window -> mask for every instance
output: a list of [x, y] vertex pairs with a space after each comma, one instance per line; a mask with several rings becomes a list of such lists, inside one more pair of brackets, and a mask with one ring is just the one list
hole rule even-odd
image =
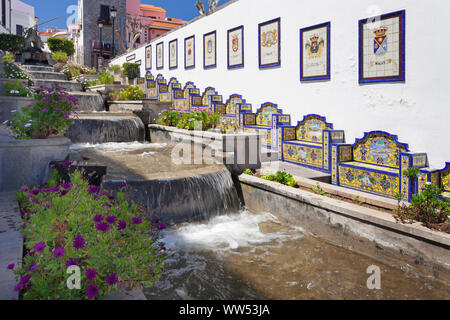
[[16, 25], [16, 35], [23, 35], [23, 26], [21, 25]]
[[110, 19], [110, 6], [106, 5], [101, 5], [100, 8], [100, 19], [103, 20], [104, 25], [109, 25], [111, 24]]
[[2, 11], [1, 24], [4, 26], [6, 26], [6, 0], [2, 0]]

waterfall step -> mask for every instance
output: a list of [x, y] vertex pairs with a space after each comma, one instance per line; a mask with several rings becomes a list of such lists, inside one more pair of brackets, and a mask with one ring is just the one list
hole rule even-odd
[[94, 111], [98, 112], [105, 111], [105, 103], [103, 98], [101, 94], [94, 92], [83, 92], [78, 91], [74, 92], [70, 92], [68, 93], [78, 99], [79, 104], [78, 107], [78, 111], [85, 112], [90, 112]]
[[30, 75], [36, 80], [66, 80], [67, 82], [67, 76], [63, 73], [56, 72], [52, 71], [29, 71]]
[[55, 69], [51, 66], [33, 65], [21, 65], [22, 68], [28, 72], [35, 71], [53, 72], [55, 72]]
[[261, 162], [271, 162], [278, 161], [278, 152], [274, 150], [269, 149], [262, 147], [261, 150]]
[[39, 88], [40, 86], [49, 87], [54, 87], [56, 86], [61, 87], [68, 91], [74, 92], [77, 91], [81, 92], [82, 90], [82, 85], [79, 83], [75, 81], [59, 80], [44, 80], [40, 79], [42, 80], [35, 80], [35, 87]]

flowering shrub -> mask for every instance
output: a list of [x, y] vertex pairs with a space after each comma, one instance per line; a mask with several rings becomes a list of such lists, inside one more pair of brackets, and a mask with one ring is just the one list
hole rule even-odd
[[96, 73], [95, 69], [90, 69], [83, 66], [77, 65], [67, 65], [63, 70], [64, 74], [65, 73], [69, 80], [71, 80], [82, 74], [94, 74]]
[[4, 67], [6, 78], [11, 79], [27, 80], [29, 86], [33, 86], [35, 84], [34, 83], [30, 75], [20, 68], [19, 66], [12, 62], [8, 62], [4, 61]]
[[2, 33], [1, 35], [0, 33], [0, 50], [12, 52], [16, 53], [20, 52], [24, 49], [26, 42], [26, 41], [25, 37], [18, 35], [10, 34], [6, 33]]
[[68, 59], [66, 52], [58, 51], [53, 54], [52, 59], [59, 63], [66, 63]]
[[27, 97], [31, 97], [33, 93], [32, 92], [27, 86], [27, 81], [20, 81], [16, 79], [15, 80], [9, 81], [5, 83], [5, 94], [6, 96]]
[[72, 113], [76, 114], [76, 106], [78, 102], [76, 98], [67, 94], [62, 88], [57, 87], [49, 88], [42, 87], [36, 91], [34, 104], [22, 108], [22, 113], [15, 111], [13, 120], [8, 122], [17, 139], [41, 139], [46, 138], [52, 134], [64, 134], [67, 128], [72, 122], [70, 118]]
[[[18, 281], [15, 290], [21, 290], [24, 299], [97, 299], [112, 292], [116, 288], [118, 283], [126, 281], [133, 285], [151, 286], [161, 274], [165, 257], [164, 245], [158, 241], [160, 237], [160, 230], [166, 227], [158, 221], [152, 221], [144, 217], [142, 209], [126, 200], [123, 187], [119, 189], [115, 196], [107, 192], [100, 192], [100, 187], [90, 186], [82, 178], [81, 172], [77, 171], [71, 177], [71, 183], [56, 184], [54, 180], [44, 186], [22, 187], [17, 196], [24, 221], [22, 231], [24, 239], [25, 253], [22, 264], [14, 269], [14, 265], [9, 265], [8, 269], [13, 269]], [[68, 289], [67, 284], [69, 275], [66, 270], [70, 266], [80, 267], [80, 289]]]
[[15, 61], [15, 56], [12, 54], [6, 54], [4, 55], [3, 56], [3, 61], [11, 63]]
[[173, 110], [163, 110], [158, 119], [157, 124], [169, 126], [173, 126], [184, 129], [193, 130], [196, 122], [202, 122], [202, 130], [206, 131], [215, 127], [219, 121], [220, 115], [218, 114], [207, 111], [197, 111], [185, 112]]
[[142, 100], [142, 99], [144, 95], [144, 91], [138, 87], [136, 86], [131, 85], [126, 89], [121, 89], [119, 93], [115, 92], [114, 92], [110, 94], [110, 98], [115, 101], [135, 101]]
[[106, 71], [98, 75], [98, 81], [102, 84], [113, 84], [114, 82], [114, 77], [113, 75]]

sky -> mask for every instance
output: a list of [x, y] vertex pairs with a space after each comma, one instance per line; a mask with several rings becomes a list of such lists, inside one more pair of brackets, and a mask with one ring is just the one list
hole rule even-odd
[[[74, 11], [77, 6], [78, 0], [20, 0], [35, 7], [35, 14], [40, 20], [42, 22], [58, 17], [58, 19], [38, 28], [42, 30], [47, 27], [54, 27], [67, 28], [67, 21], [70, 16], [76, 16]], [[195, 5], [196, 0], [141, 0], [141, 4], [150, 4], [162, 7], [167, 11], [167, 17], [179, 18], [188, 21], [199, 15]], [[220, 0], [217, 6], [219, 6], [231, 0]], [[208, 0], [203, 0], [206, 8], [207, 6]], [[93, 2], [98, 0], [89, 0]]]

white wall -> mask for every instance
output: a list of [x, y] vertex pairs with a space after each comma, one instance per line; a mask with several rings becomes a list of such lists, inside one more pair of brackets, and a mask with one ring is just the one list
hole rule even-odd
[[[9, 15], [10, 9], [10, 0], [6, 0], [5, 4], [6, 10], [6, 17], [5, 26], [2, 26], [0, 22], [0, 33], [9, 33], [9, 23], [10, 19]], [[0, 20], [2, 16], [2, 6], [0, 1]]]
[[11, 32], [16, 35], [16, 25], [22, 25], [24, 32], [26, 28], [29, 28], [35, 25], [35, 11], [34, 7], [24, 3], [18, 0], [12, 0], [11, 5], [12, 12], [11, 13]]
[[[365, 131], [382, 130], [398, 135], [401, 142], [409, 143], [411, 151], [428, 153], [431, 167], [442, 168], [445, 161], [450, 161], [450, 114], [448, 92], [450, 88], [450, 68], [449, 57], [450, 47], [448, 25], [450, 17], [450, 2], [439, 0], [348, 0], [344, 1], [328, 0], [309, 1], [305, 0], [241, 0], [231, 4], [209, 16], [204, 17], [162, 37], [152, 41], [152, 74], [162, 73], [167, 80], [174, 75], [182, 84], [192, 80], [200, 90], [212, 85], [226, 99], [233, 93], [240, 93], [256, 109], [265, 101], [277, 103], [285, 113], [290, 113], [295, 125], [305, 114], [314, 113], [326, 116], [328, 121], [334, 123], [336, 129], [345, 129], [347, 142], [353, 143], [355, 138], [361, 138]], [[358, 20], [376, 15], [377, 7], [381, 14], [406, 9], [406, 81], [402, 83], [383, 83], [364, 85], [358, 84]], [[299, 81], [299, 29], [331, 20], [331, 81], [304, 83]], [[258, 23], [281, 16], [281, 67], [259, 70], [258, 65]], [[227, 70], [227, 30], [244, 24], [245, 69]], [[203, 34], [217, 29], [217, 68], [203, 70]], [[196, 43], [196, 68], [191, 70], [184, 70], [184, 38], [194, 34]], [[178, 38], [178, 69], [168, 70], [168, 42]], [[164, 69], [156, 70], [156, 44], [164, 40]], [[136, 50], [136, 60], [142, 60], [141, 75], [145, 74], [144, 46]], [[115, 59], [112, 64], [122, 64], [128, 54]]]

